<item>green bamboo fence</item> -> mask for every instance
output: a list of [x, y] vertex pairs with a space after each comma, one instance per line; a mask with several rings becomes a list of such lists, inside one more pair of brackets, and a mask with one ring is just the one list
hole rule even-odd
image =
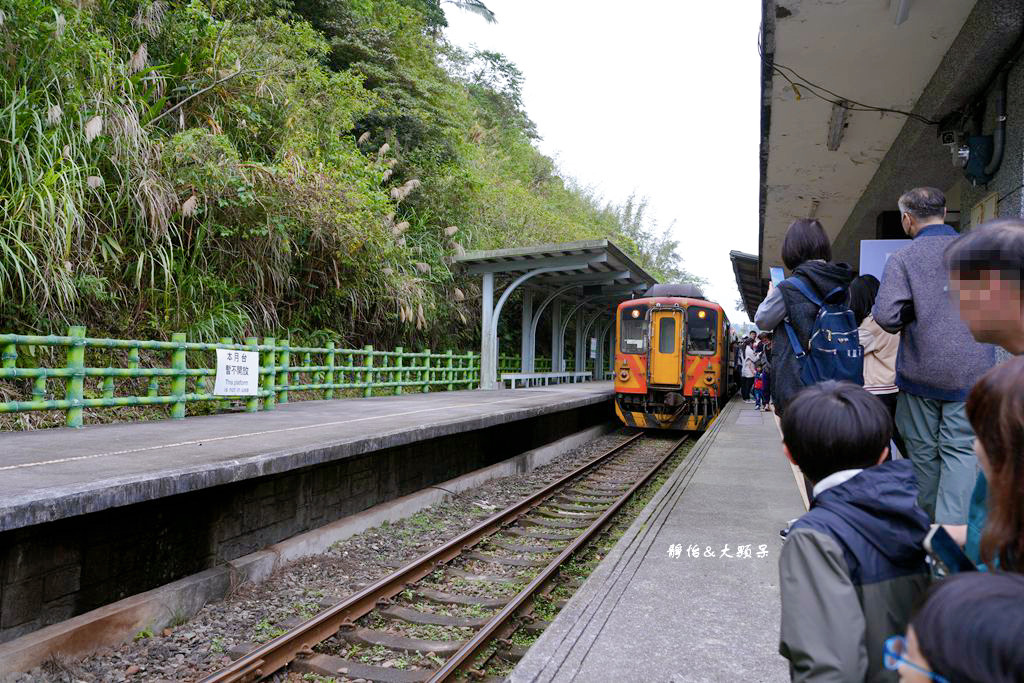
[[[66, 336], [0, 334], [0, 380], [30, 388], [31, 400], [0, 401], [0, 413], [52, 410], [65, 412], [67, 427], [81, 427], [85, 409], [143, 406], [167, 406], [173, 419], [185, 418], [188, 403], [215, 402], [218, 409], [230, 409], [234, 400], [243, 402], [246, 413], [272, 409], [300, 394], [301, 398], [326, 399], [476, 388], [480, 381], [479, 354], [430, 351], [378, 350], [369, 345], [359, 349], [338, 348], [330, 341], [323, 347], [292, 346], [288, 340], [246, 338], [241, 344], [224, 337], [216, 343], [187, 342], [184, 334], [173, 334], [169, 341], [87, 338], [85, 327], [73, 326]], [[260, 352], [259, 388], [257, 395], [231, 398], [213, 394], [217, 348]], [[37, 363], [39, 347], [64, 348], [64, 367], [27, 367]], [[503, 372], [519, 371], [520, 358], [502, 355], [498, 364]], [[537, 372], [550, 371], [550, 359], [536, 359]], [[144, 367], [141, 352], [147, 352], [146, 365], [166, 363], [167, 367]]]
[[[332, 342], [323, 347], [292, 346], [287, 340], [246, 338], [242, 344], [225, 337], [216, 343], [188, 342], [183, 334], [173, 334], [170, 341], [88, 338], [84, 327], [71, 327], [66, 337], [0, 334], [0, 380], [31, 386], [31, 400], [0, 401], [0, 413], [51, 410], [64, 411], [68, 427], [82, 426], [84, 409], [138, 406], [169, 406], [172, 419], [184, 418], [189, 403], [216, 401], [220, 409], [230, 408], [233, 398], [213, 395], [217, 348], [260, 352], [260, 388], [256, 396], [239, 397], [248, 413], [273, 409], [279, 403], [288, 403], [291, 394], [302, 392], [304, 398], [332, 398], [474, 388], [479, 386], [479, 354], [469, 353], [394, 350], [386, 351], [367, 346], [360, 349], [337, 348]], [[64, 348], [64, 367], [31, 367], [40, 347]], [[146, 352], [150, 364], [166, 363], [166, 367], [143, 367], [139, 351]]]

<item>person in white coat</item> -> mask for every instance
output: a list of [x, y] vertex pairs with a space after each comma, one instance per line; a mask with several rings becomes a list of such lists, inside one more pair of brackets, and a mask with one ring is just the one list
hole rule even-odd
[[742, 380], [742, 390], [743, 400], [748, 403], [754, 402], [751, 396], [751, 390], [756, 372], [756, 364], [760, 354], [755, 349], [755, 343], [749, 342], [744, 346], [743, 355]]

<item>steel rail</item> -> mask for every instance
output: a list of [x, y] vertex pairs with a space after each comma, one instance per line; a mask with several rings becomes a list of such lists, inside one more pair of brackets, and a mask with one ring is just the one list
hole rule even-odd
[[429, 683], [436, 683], [447, 680], [456, 673], [468, 668], [473, 657], [492, 637], [523, 605], [539, 589], [556, 574], [565, 562], [597, 533], [640, 487], [644, 485], [675, 453], [690, 438], [688, 434], [677, 441], [659, 461], [654, 465], [580, 535], [570, 542], [563, 551], [485, 625], [458, 651], [446, 660], [445, 664], [429, 679]]
[[544, 488], [485, 520], [460, 535], [308, 620], [299, 626], [251, 651], [226, 667], [203, 678], [199, 683], [249, 682], [266, 677], [291, 663], [301, 653], [310, 653], [312, 647], [336, 634], [343, 626], [354, 625], [354, 621], [373, 610], [379, 603], [398, 594], [409, 585], [427, 576], [440, 566], [455, 558], [481, 540], [513, 522], [526, 511], [538, 506], [556, 490], [617, 454], [643, 436], [641, 431]]

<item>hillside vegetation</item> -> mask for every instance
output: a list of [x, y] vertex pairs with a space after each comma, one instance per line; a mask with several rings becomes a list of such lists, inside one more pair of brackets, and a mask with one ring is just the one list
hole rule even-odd
[[91, 333], [157, 339], [181, 330], [197, 341], [250, 334], [362, 344], [450, 347], [471, 347], [480, 301], [474, 280], [452, 272], [452, 258], [462, 251], [609, 236], [660, 279], [681, 279], [676, 243], [647, 229], [641, 201], [610, 207], [564, 177], [535, 147], [536, 129], [521, 105], [522, 73], [499, 53], [461, 51], [443, 40], [444, 14], [437, 0], [0, 0], [0, 331], [62, 333], [68, 323], [87, 324]]

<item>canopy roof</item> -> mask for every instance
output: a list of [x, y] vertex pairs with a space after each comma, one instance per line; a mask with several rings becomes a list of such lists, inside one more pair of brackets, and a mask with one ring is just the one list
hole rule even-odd
[[767, 280], [760, 277], [759, 258], [754, 255], [734, 250], [729, 253], [731, 259], [737, 286], [746, 312], [750, 320], [753, 321], [755, 312], [767, 293]]
[[524, 287], [553, 291], [569, 288], [561, 295], [569, 298], [584, 297], [593, 301], [627, 298], [634, 292], [645, 290], [657, 281], [610, 241], [602, 239], [556, 244], [547, 244], [521, 248], [484, 251], [470, 251], [455, 260], [471, 274], [495, 273], [516, 276], [539, 269], [546, 269], [523, 283]]

